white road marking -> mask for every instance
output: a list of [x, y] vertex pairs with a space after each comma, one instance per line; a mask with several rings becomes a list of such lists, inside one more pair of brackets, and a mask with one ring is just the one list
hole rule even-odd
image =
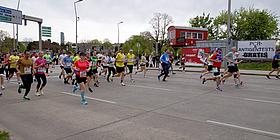
[[[116, 104], [116, 102], [106, 100], [95, 98], [90, 97], [86, 96], [84, 96], [88, 99], [89, 99], [102, 102], [113, 104]], [[63, 94], [70, 95], [71, 96], [80, 97], [80, 95], [72, 93], [64, 92], [60, 92]]]
[[279, 133], [275, 133], [267, 131], [260, 130], [246, 127], [244, 127], [236, 125], [225, 123], [214, 121], [208, 120], [205, 122], [217, 125], [230, 127], [239, 129], [248, 131], [261, 134], [267, 135], [275, 137], [280, 137], [280, 134]]
[[249, 101], [258, 102], [265, 103], [276, 104], [280, 105], [280, 102], [271, 101], [265, 100], [252, 99], [248, 98], [243, 98], [243, 100]]
[[152, 89], [157, 90], [171, 91], [172, 91], [174, 90], [162, 88], [154, 87], [147, 86], [135, 85], [128, 85], [128, 86], [140, 88]]

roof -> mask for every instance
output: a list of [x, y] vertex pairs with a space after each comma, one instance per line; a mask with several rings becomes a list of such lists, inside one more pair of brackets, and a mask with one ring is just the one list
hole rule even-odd
[[176, 29], [191, 30], [195, 30], [204, 31], [208, 31], [208, 29], [206, 28], [193, 27], [179, 26], [171, 26], [168, 28], [174, 27]]

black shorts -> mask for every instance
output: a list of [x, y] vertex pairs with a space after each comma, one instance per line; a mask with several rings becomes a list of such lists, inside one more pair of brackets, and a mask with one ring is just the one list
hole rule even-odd
[[61, 69], [64, 69], [64, 66], [60, 66]]
[[272, 68], [275, 69], [279, 68], [279, 66], [278, 62], [273, 62], [272, 64]]
[[133, 73], [133, 65], [127, 65], [129, 72], [129, 73]]
[[18, 72], [16, 68], [10, 68], [9, 71], [10, 74], [17, 73]]
[[207, 70], [211, 72], [213, 70], [213, 66], [212, 65], [208, 65], [208, 69]]
[[105, 69], [109, 67], [110, 66], [101, 66]]
[[228, 72], [231, 73], [237, 72], [235, 66], [228, 66]]
[[98, 73], [97, 69], [91, 69], [87, 72], [87, 76], [91, 76], [97, 74]]
[[64, 69], [66, 73], [67, 74], [71, 74], [72, 73], [72, 69], [70, 68], [64, 68]]
[[121, 73], [125, 71], [124, 67], [116, 67], [116, 69], [117, 73]]
[[87, 77], [84, 77], [76, 76], [76, 79], [77, 83], [82, 83], [82, 82], [86, 83], [87, 81]]
[[4, 68], [0, 68], [0, 74], [4, 74], [5, 69]]
[[[222, 73], [220, 73], [220, 68], [217, 68], [218, 71], [213, 73], [215, 77], [216, 76], [218, 76]], [[215, 68], [216, 68], [216, 67], [215, 66]]]

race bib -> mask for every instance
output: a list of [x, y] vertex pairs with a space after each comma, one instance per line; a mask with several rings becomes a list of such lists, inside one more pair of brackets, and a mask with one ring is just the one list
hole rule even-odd
[[27, 74], [32, 74], [32, 68], [30, 67], [25, 67], [24, 69], [24, 73]]
[[45, 73], [46, 69], [41, 67], [40, 66], [37, 70], [38, 73]]
[[72, 67], [72, 63], [68, 62], [67, 64], [66, 62], [66, 66], [70, 67], [71, 65]]
[[85, 71], [80, 71], [80, 77], [86, 77], [87, 76], [87, 72]]

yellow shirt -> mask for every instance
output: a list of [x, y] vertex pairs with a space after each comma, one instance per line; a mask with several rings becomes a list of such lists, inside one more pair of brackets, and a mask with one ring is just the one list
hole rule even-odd
[[134, 65], [135, 61], [135, 55], [133, 54], [128, 53], [127, 56], [127, 61], [128, 59], [127, 65]]
[[118, 53], [116, 57], [116, 66], [119, 67], [124, 67], [124, 63], [125, 55], [121, 53]]
[[17, 63], [19, 59], [19, 56], [17, 56], [11, 55], [9, 58], [10, 68], [17, 68]]
[[31, 74], [33, 73], [33, 63], [32, 59], [28, 59], [23, 58], [19, 59], [18, 63], [20, 74], [20, 75]]
[[79, 56], [75, 56], [73, 59], [73, 61], [74, 63], [79, 60], [80, 60], [80, 57]]

